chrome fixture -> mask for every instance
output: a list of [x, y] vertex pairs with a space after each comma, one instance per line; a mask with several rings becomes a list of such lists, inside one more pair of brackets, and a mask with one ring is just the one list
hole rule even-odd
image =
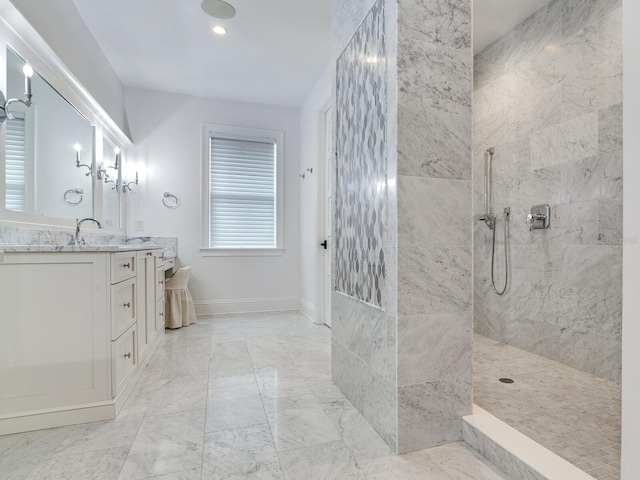
[[537, 229], [548, 229], [550, 225], [550, 208], [548, 204], [544, 204], [531, 207], [531, 213], [528, 214], [526, 219], [524, 223], [530, 223], [530, 231]]
[[169, 192], [164, 192], [163, 195], [162, 202], [165, 207], [169, 209], [176, 209], [179, 205], [179, 200], [177, 196]]
[[128, 191], [132, 191], [131, 185], [138, 185], [139, 182], [138, 173], [139, 172], [135, 172], [135, 179], [136, 180], [127, 182], [128, 181], [124, 180], [123, 181], [122, 191], [126, 193]]
[[509, 269], [508, 258], [508, 227], [510, 212], [510, 207], [505, 207], [503, 211], [504, 213], [504, 248], [505, 270], [505, 281], [502, 289], [498, 290], [495, 283], [494, 272], [495, 259], [496, 227], [497, 220], [496, 216], [491, 213], [491, 172], [493, 157], [495, 153], [494, 147], [489, 147], [484, 154], [484, 213], [477, 218], [483, 221], [492, 231], [491, 277], [491, 283], [493, 291], [498, 295], [503, 295], [507, 289], [508, 283], [508, 273]]
[[509, 271], [508, 260], [508, 228], [510, 212], [510, 207], [506, 207], [504, 210], [504, 250], [505, 272], [505, 279], [503, 288], [499, 291], [496, 286], [495, 282], [494, 273], [495, 247], [496, 228], [495, 227], [495, 217], [494, 219], [494, 223], [492, 243], [491, 276], [491, 282], [493, 291], [498, 295], [502, 296], [505, 292], [508, 284]]
[[491, 147], [485, 151], [484, 156], [484, 213], [478, 219], [484, 221], [487, 226], [491, 229], [495, 227], [496, 218], [490, 213], [491, 209], [490, 201], [491, 197], [491, 164], [495, 151], [494, 147]]
[[19, 102], [30, 108], [32, 104], [31, 100], [32, 96], [31, 79], [34, 73], [33, 69], [29, 63], [24, 63], [23, 72], [25, 79], [25, 85], [24, 100], [16, 98], [6, 100], [4, 95], [0, 90], [0, 123], [3, 123], [7, 119], [15, 119], [14, 115], [9, 110], [9, 106], [13, 103]]
[[82, 148], [80, 144], [76, 143], [73, 147], [76, 153], [76, 167], [79, 168], [84, 167], [88, 169], [89, 171], [84, 175], [89, 176], [93, 176], [93, 168], [91, 165], [85, 164], [81, 164], [80, 161], [80, 152]]
[[[64, 202], [68, 205], [72, 206], [76, 206], [80, 204], [82, 202], [83, 198], [83, 193], [84, 193], [82, 188], [73, 188], [75, 189], [70, 189], [65, 192], [63, 196], [64, 200]], [[73, 201], [68, 198], [69, 194], [74, 194], [79, 196], [78, 200], [77, 201]]]
[[305, 170], [309, 172], [309, 173], [313, 173], [313, 168], [308, 168]]
[[102, 162], [98, 165], [97, 172], [97, 176], [100, 180], [104, 179], [104, 183], [116, 183], [116, 182], [108, 180], [110, 176], [109, 175], [107, 169], [113, 169], [117, 172], [119, 168], [120, 154], [120, 150], [118, 147], [114, 147], [115, 161], [113, 165], [109, 165], [105, 166], [104, 162]]
[[102, 224], [97, 220], [93, 218], [88, 217], [80, 220], [76, 219], [76, 225], [75, 234], [73, 238], [68, 242], [67, 246], [80, 246], [85, 244], [84, 239], [80, 239], [79, 236], [81, 224], [86, 221], [91, 221], [97, 224], [98, 228], [101, 229], [103, 228]]

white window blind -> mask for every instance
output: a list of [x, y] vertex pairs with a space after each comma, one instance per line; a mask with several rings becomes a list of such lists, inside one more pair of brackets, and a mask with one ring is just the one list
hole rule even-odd
[[265, 139], [252, 140], [211, 136], [210, 140], [209, 213], [209, 248], [276, 248], [276, 142]]
[[6, 124], [6, 194], [5, 201], [6, 209], [16, 211], [25, 211], [26, 162], [25, 141], [25, 119], [16, 117], [15, 119], [7, 119]]

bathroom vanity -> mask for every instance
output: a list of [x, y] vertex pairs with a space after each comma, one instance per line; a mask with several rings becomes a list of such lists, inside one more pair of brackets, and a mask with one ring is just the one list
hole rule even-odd
[[162, 249], [145, 246], [118, 245], [93, 247], [19, 246], [0, 246], [0, 435], [37, 429], [115, 418], [164, 333], [164, 255]]

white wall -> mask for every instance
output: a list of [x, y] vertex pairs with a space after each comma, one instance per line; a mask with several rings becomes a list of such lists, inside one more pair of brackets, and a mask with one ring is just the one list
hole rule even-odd
[[[128, 235], [177, 236], [179, 261], [182, 265], [192, 265], [192, 273], [189, 288], [201, 312], [225, 307], [215, 302], [245, 299], [295, 299], [296, 305], [300, 295], [299, 202], [299, 113], [296, 109], [272, 107], [186, 96], [136, 89], [125, 89], [126, 111], [134, 144], [127, 152], [127, 162], [140, 165], [140, 184], [124, 196], [129, 208], [127, 231]], [[260, 257], [204, 257], [200, 255], [201, 223], [201, 132], [203, 123], [209, 123], [284, 131], [284, 252], [282, 256]], [[166, 190], [180, 198], [180, 207], [170, 211], [162, 205], [162, 195]], [[144, 221], [144, 232], [136, 231], [137, 221]], [[239, 305], [252, 309], [257, 303]], [[273, 301], [265, 308], [278, 307]]]
[[[322, 175], [323, 171], [318, 164], [318, 157], [323, 148], [318, 142], [322, 128], [322, 110], [327, 106], [331, 96], [331, 65], [329, 64], [308, 95], [300, 111], [300, 171], [306, 173], [306, 177], [300, 184], [300, 290], [303, 311], [315, 321], [318, 312], [317, 285], [317, 260], [320, 249], [319, 243], [324, 239], [324, 233], [318, 230], [317, 197], [323, 198], [322, 192], [317, 192], [318, 175]], [[313, 174], [306, 172], [306, 168], [313, 168]]]
[[640, 184], [640, 57], [637, 52], [640, 41], [640, 30], [636, 27], [640, 21], [640, 3], [636, 0], [623, 0], [624, 70], [624, 216], [623, 279], [623, 329], [622, 352], [622, 455], [621, 480], [635, 480], [640, 478], [640, 457], [638, 453], [640, 446], [640, 376], [638, 372], [640, 365], [640, 265], [640, 223], [637, 218], [640, 207], [640, 191], [636, 186]]
[[50, 0], [44, 1], [22, 0], [10, 0], [77, 78], [124, 132], [128, 133], [124, 109], [124, 87], [103, 52], [88, 29], [71, 0]]

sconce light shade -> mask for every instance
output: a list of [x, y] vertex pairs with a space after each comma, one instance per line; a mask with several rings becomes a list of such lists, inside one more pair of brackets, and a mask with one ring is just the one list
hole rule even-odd
[[6, 100], [4, 95], [0, 90], [0, 123], [3, 123], [7, 118], [11, 119], [15, 118], [9, 110], [9, 106], [13, 103], [19, 102], [29, 107], [32, 105], [31, 98], [32, 98], [31, 81], [34, 71], [30, 64], [26, 63], [23, 68], [23, 72], [25, 79], [25, 87], [24, 100], [22, 99], [14, 98]]

